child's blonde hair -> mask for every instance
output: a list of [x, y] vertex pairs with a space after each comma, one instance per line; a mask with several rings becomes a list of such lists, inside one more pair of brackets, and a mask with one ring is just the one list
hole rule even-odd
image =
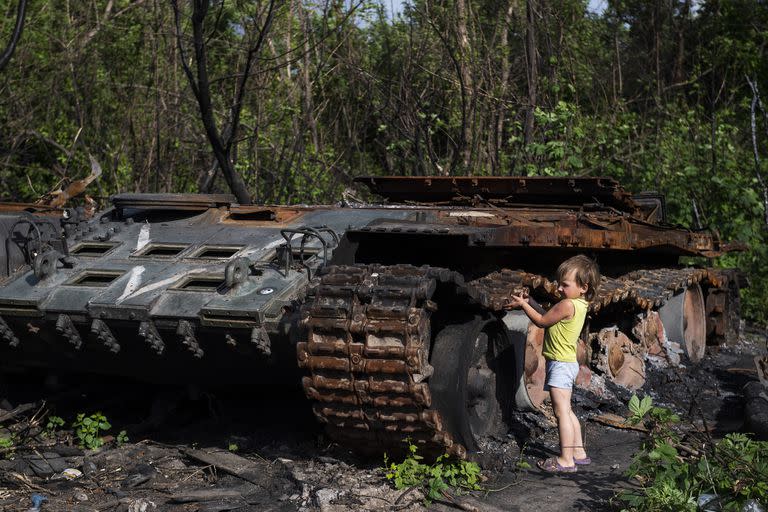
[[562, 281], [573, 271], [575, 271], [574, 275], [576, 283], [580, 286], [587, 286], [585, 297], [587, 301], [591, 301], [596, 295], [600, 281], [600, 272], [597, 264], [591, 259], [584, 255], [577, 255], [568, 259], [561, 263], [557, 270], [557, 275], [558, 281]]

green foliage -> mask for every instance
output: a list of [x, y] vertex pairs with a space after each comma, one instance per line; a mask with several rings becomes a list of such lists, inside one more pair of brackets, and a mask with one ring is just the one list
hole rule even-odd
[[718, 505], [725, 511], [739, 511], [747, 500], [756, 500], [764, 506], [768, 505], [768, 442], [754, 441], [744, 434], [730, 434], [716, 444], [701, 443], [700, 450], [679, 450], [679, 437], [672, 432], [672, 425], [680, 420], [668, 409], [652, 406], [650, 401], [638, 400], [634, 395], [629, 405], [633, 420], [644, 421], [652, 426], [649, 438], [634, 456], [627, 475], [636, 479], [642, 487], [640, 491], [619, 493], [619, 497], [627, 504], [626, 510], [632, 512], [681, 511], [697, 511], [699, 496], [706, 494], [715, 495]]
[[476, 463], [460, 460], [451, 460], [447, 454], [439, 456], [432, 465], [422, 462], [425, 458], [417, 454], [417, 447], [408, 441], [409, 455], [400, 463], [390, 462], [385, 453], [384, 460], [384, 469], [388, 480], [392, 481], [396, 489], [405, 489], [417, 486], [423, 490], [427, 504], [433, 500], [441, 498], [446, 492], [460, 492], [472, 490], [480, 490], [480, 468]]
[[116, 438], [116, 442], [118, 446], [121, 446], [129, 441], [129, 439], [125, 430], [121, 430], [118, 434]]
[[233, 453], [238, 451], [239, 450], [239, 446], [235, 443], [229, 443], [228, 446], [228, 451], [233, 452]]
[[59, 428], [65, 425], [65, 421], [61, 417], [54, 415], [49, 415], [48, 420], [46, 424], [45, 430], [48, 434], [52, 434]]
[[11, 434], [6, 437], [0, 435], [0, 449], [5, 450], [4, 457], [9, 458], [13, 457], [14, 453], [14, 449], [16, 444], [16, 439], [14, 434]]
[[76, 419], [72, 425], [75, 435], [78, 440], [80, 446], [92, 450], [101, 447], [104, 443], [101, 433], [110, 429], [111, 425], [105, 416], [100, 412], [96, 412], [87, 417], [84, 413], [78, 414]]
[[633, 395], [628, 404], [630, 412], [627, 422], [631, 424], [637, 424], [642, 422], [645, 427], [651, 432], [652, 437], [667, 440], [671, 439], [676, 440], [677, 436], [671, 426], [680, 422], [679, 416], [669, 409], [664, 407], [653, 406], [651, 396], [646, 396], [639, 400], [638, 395]]
[[652, 408], [652, 400], [650, 396], [645, 396], [641, 401], [636, 394], [631, 397], [628, 405], [631, 415], [628, 419], [629, 423], [635, 424], [639, 423]]

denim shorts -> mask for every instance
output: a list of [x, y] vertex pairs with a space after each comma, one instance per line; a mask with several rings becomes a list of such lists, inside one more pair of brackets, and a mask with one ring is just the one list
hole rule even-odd
[[579, 371], [579, 364], [576, 362], [565, 362], [550, 360], [546, 360], [546, 377], [544, 390], [549, 391], [551, 387], [567, 389], [572, 389]]

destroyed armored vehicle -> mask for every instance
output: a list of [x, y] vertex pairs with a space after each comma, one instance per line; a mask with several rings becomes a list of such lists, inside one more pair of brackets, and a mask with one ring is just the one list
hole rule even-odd
[[[709, 267], [708, 260], [733, 249], [710, 231], [694, 231], [666, 224], [663, 196], [650, 194], [632, 197], [610, 178], [370, 177], [357, 179], [382, 199], [378, 202], [322, 206], [239, 206], [230, 195], [122, 194], [112, 197], [112, 207], [100, 212], [6, 203], [0, 211], [0, 363], [4, 372], [30, 368], [94, 372], [149, 380], [250, 386], [256, 394], [272, 385], [301, 385], [330, 437], [348, 446], [382, 450], [400, 446], [406, 437], [428, 449], [463, 456], [490, 434], [505, 430], [511, 408], [537, 408], [544, 399], [543, 333], [520, 312], [503, 310], [511, 293], [526, 290], [543, 305], [558, 300], [553, 273], [561, 261], [579, 252], [595, 258], [604, 276], [580, 344], [578, 384], [589, 388], [594, 380], [609, 379], [630, 389], [642, 386], [647, 362], [663, 364], [696, 363], [708, 344], [721, 344], [735, 337], [738, 326], [738, 272]], [[682, 265], [683, 257], [701, 266]]]

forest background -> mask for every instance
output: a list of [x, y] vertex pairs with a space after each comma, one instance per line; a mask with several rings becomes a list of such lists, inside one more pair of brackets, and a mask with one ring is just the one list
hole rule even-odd
[[[31, 202], [66, 182], [88, 176], [91, 156], [104, 171], [87, 192], [103, 203], [117, 192], [234, 192], [242, 203], [324, 203], [338, 201], [360, 174], [613, 176], [632, 192], [655, 190], [665, 193], [670, 221], [695, 228], [712, 227], [726, 240], [743, 240], [751, 250], [721, 258], [716, 264], [743, 268], [752, 284], [741, 296], [745, 317], [764, 324], [768, 321], [767, 183], [768, 116], [760, 98], [760, 88], [768, 90], [768, 3], [756, 0], [608, 0], [601, 12], [591, 12], [585, 0], [412, 0], [391, 16], [385, 0], [191, 0], [30, 0], [20, 43], [0, 78], [0, 198]], [[18, 0], [0, 0], [0, 38], [10, 38], [16, 19]]]

